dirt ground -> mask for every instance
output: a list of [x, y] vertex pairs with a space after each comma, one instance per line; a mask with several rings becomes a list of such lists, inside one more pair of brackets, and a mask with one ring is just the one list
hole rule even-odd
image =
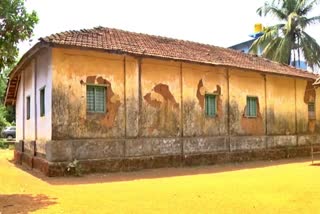
[[80, 177], [47, 178], [36, 172], [17, 167], [9, 161], [13, 158], [13, 150], [0, 150], [0, 213], [131, 213], [320, 213], [320, 166], [311, 166], [309, 159], [298, 159], [277, 161], [257, 162], [188, 168], [176, 168], [148, 170], [129, 173], [97, 174]]

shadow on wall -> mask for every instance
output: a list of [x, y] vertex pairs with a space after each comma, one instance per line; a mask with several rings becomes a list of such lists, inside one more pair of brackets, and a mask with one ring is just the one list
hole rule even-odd
[[49, 198], [48, 196], [41, 194], [37, 195], [23, 194], [11, 194], [7, 195], [3, 194], [0, 194], [0, 213], [19, 213], [24, 214], [39, 210], [48, 207], [48, 206], [56, 204], [56, 198]]

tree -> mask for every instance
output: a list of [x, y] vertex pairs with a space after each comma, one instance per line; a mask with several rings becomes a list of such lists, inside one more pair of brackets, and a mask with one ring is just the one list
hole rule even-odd
[[24, 4], [25, 0], [0, 0], [0, 71], [2, 72], [5, 68], [14, 64], [18, 55], [18, 43], [25, 40], [29, 39], [32, 35], [35, 24], [39, 21], [37, 15], [35, 11], [28, 13], [26, 9]]
[[14, 121], [14, 108], [10, 107], [6, 108], [3, 104], [4, 98], [7, 82], [8, 75], [11, 70], [15, 64], [18, 56], [18, 43], [25, 40], [29, 39], [32, 35], [35, 24], [39, 21], [37, 15], [35, 11], [28, 13], [26, 9], [24, 4], [25, 0], [0, 0], [0, 102], [1, 100], [0, 109], [0, 129]]
[[320, 16], [308, 17], [308, 15], [316, 6], [319, 0], [274, 0], [270, 2], [272, 3], [266, 2], [264, 6], [258, 8], [257, 13], [258, 15], [263, 16], [272, 15], [278, 19], [280, 23], [270, 27], [266, 27], [264, 30], [264, 34], [253, 43], [250, 49], [250, 52], [257, 53], [260, 46], [262, 49], [262, 56], [263, 56], [269, 59], [290, 65], [292, 61], [295, 67], [300, 60], [302, 55], [303, 55], [308, 65], [312, 67], [316, 65], [320, 66], [320, 48], [315, 39], [305, 32], [306, 27], [315, 24], [320, 23]]

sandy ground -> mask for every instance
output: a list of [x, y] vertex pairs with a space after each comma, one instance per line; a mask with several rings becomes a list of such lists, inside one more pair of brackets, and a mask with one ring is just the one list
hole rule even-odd
[[14, 153], [9, 150], [0, 150], [0, 213], [144, 213], [320, 213], [320, 166], [311, 166], [309, 159], [298, 159], [267, 162], [257, 162], [188, 168], [146, 170], [138, 172], [88, 175], [80, 177], [47, 178], [36, 172], [17, 167], [10, 162]]

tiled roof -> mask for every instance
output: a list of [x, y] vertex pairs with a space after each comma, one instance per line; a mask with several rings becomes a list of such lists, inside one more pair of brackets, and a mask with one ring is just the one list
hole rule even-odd
[[133, 54], [137, 55], [157, 57], [178, 60], [217, 65], [226, 65], [241, 68], [254, 70], [271, 73], [315, 79], [317, 75], [286, 65], [285, 65], [252, 55], [243, 53], [230, 49], [209, 45], [175, 39], [131, 32], [109, 28], [99, 27], [94, 29], [75, 31], [70, 31], [54, 34], [48, 37], [40, 38], [40, 41], [57, 45], [81, 47], [96, 49], [100, 49], [112, 52]]
[[40, 38], [40, 42], [30, 49], [21, 59], [15, 68], [10, 73], [6, 91], [5, 104], [10, 105], [15, 104], [20, 77], [19, 73], [21, 66], [31, 58], [43, 45], [47, 44], [55, 46], [70, 47], [79, 47], [91, 49], [98, 49], [114, 53], [125, 54], [129, 54], [141, 56], [147, 56], [168, 59], [215, 65], [223, 65], [269, 73], [313, 79], [317, 79], [317, 75], [293, 67], [275, 62], [259, 57], [230, 49], [209, 45], [175, 39], [131, 32], [109, 28], [99, 27], [94, 29], [75, 31], [70, 31], [54, 34], [48, 37]]

